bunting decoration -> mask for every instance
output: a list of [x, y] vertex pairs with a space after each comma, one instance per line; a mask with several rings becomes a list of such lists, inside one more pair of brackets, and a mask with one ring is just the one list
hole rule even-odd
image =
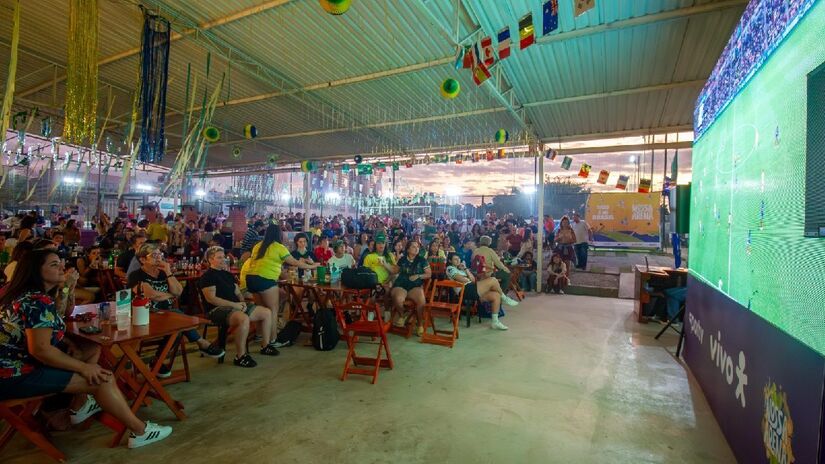
[[626, 190], [627, 185], [629, 180], [629, 176], [625, 175], [620, 175], [617, 181], [616, 187], [617, 189]]
[[578, 17], [582, 14], [594, 8], [595, 6], [595, 0], [575, 0], [575, 7], [574, 16]]
[[504, 148], [500, 148], [498, 151], [498, 159], [505, 159], [506, 157], [505, 149]]
[[472, 47], [464, 47], [464, 51], [462, 61], [462, 68], [467, 69], [473, 69], [475, 61]]
[[610, 172], [606, 170], [601, 170], [598, 177], [597, 182], [597, 183], [602, 184], [606, 184], [608, 180]]
[[350, 8], [351, 4], [351, 0], [319, 0], [322, 8], [328, 13], [332, 15], [341, 15], [345, 13]]
[[498, 47], [498, 52], [499, 60], [507, 59], [510, 55], [510, 30], [509, 26], [506, 26], [500, 30], [497, 35]]
[[573, 161], [571, 157], [567, 156], [565, 156], [562, 162], [561, 167], [566, 170], [569, 170]]
[[70, 0], [69, 15], [68, 47], [64, 129], [63, 138], [66, 142], [80, 144], [92, 143], [95, 136], [98, 96], [97, 88], [98, 78], [98, 32], [99, 28], [97, 0]]
[[492, 39], [488, 36], [481, 39], [480, 43], [480, 47], [483, 64], [488, 67], [493, 65], [495, 61], [495, 55], [493, 49], [492, 43]]
[[486, 160], [489, 161], [493, 161], [495, 158], [495, 156], [492, 150], [488, 149], [486, 153]]
[[543, 6], [543, 35], [546, 35], [558, 29], [558, 0], [547, 0]]
[[532, 13], [528, 13], [519, 20], [520, 49], [523, 50], [535, 43], [535, 34], [532, 16]]
[[651, 189], [651, 185], [652, 183], [651, 179], [640, 179], [639, 182], [638, 193], [649, 193]]
[[440, 91], [443, 98], [448, 99], [454, 99], [459, 95], [460, 91], [460, 84], [457, 80], [452, 78], [447, 78], [449, 79], [445, 79], [441, 85]]
[[255, 126], [251, 124], [246, 124], [244, 127], [244, 136], [247, 140], [251, 140], [257, 137], [258, 133], [256, 126]]
[[482, 63], [476, 63], [473, 67], [473, 77], [474, 83], [478, 86], [480, 85], [491, 77], [491, 74], [488, 68]]
[[141, 109], [140, 132], [140, 151], [137, 157], [143, 162], [156, 163], [162, 161], [165, 147], [165, 122], [171, 28], [169, 23], [166, 19], [144, 12], [144, 20], [141, 44], [140, 64], [141, 70], [139, 105]]
[[457, 48], [456, 56], [454, 60], [454, 68], [457, 70], [462, 68], [464, 63], [464, 59], [466, 54], [466, 48], [460, 45]]
[[591, 166], [589, 164], [583, 163], [580, 168], [578, 175], [580, 177], [584, 178], [588, 178], [591, 170]]
[[[10, 47], [10, 55], [8, 67], [8, 72], [2, 106], [2, 114], [0, 124], [0, 133], [2, 133], [5, 141], [5, 135], [11, 123], [11, 113], [15, 86], [19, 39], [20, 33], [20, 22], [21, 9], [20, 0], [15, 0], [14, 7], [11, 42]], [[9, 169], [3, 168], [1, 185], [5, 182]], [[2, 152], [5, 147], [6, 143], [2, 141], [0, 149], [0, 166], [2, 166]]]

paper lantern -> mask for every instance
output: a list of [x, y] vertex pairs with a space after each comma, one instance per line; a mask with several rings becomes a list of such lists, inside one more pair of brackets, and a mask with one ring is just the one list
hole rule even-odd
[[458, 81], [452, 78], [448, 78], [442, 82], [440, 91], [442, 96], [446, 99], [454, 99], [459, 95], [460, 91], [460, 85]]
[[244, 126], [244, 136], [245, 138], [250, 140], [256, 138], [258, 134], [255, 126], [251, 124], [248, 124]]
[[241, 148], [238, 146], [234, 146], [232, 150], [232, 154], [233, 158], [237, 159], [240, 158], [241, 154]]
[[323, 9], [327, 12], [333, 15], [339, 15], [343, 14], [350, 8], [351, 4], [351, 0], [320, 0], [320, 4]]
[[495, 141], [499, 143], [504, 143], [508, 141], [509, 139], [509, 132], [504, 129], [499, 129], [495, 134]]
[[210, 143], [214, 143], [219, 141], [221, 136], [220, 131], [217, 127], [213, 126], [207, 126], [202, 130], [202, 135], [206, 141]]

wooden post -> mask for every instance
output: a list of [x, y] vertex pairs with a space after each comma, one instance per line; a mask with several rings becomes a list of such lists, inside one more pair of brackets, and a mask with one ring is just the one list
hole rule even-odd
[[543, 279], [543, 257], [544, 221], [543, 219], [545, 190], [544, 187], [544, 158], [540, 152], [538, 155], [538, 180], [539, 178], [537, 193], [538, 197], [537, 230], [537, 258], [536, 291], [540, 293], [542, 291]]

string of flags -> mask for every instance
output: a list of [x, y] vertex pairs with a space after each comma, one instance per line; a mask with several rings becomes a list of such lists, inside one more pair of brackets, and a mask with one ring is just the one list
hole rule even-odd
[[[652, 179], [643, 179], [639, 179], [638, 193], [650, 193], [652, 189]], [[619, 175], [614, 188], [626, 191], [629, 179], [629, 175]], [[579, 168], [578, 177], [588, 179], [592, 170], [592, 166], [584, 162]], [[596, 183], [603, 185], [607, 185], [611, 172], [603, 169], [599, 171]], [[563, 156], [560, 167], [565, 170], [571, 170], [573, 159], [569, 156]], [[545, 151], [544, 156], [547, 160], [553, 161], [558, 157], [558, 152], [552, 148]], [[671, 179], [667, 178], [665, 180], [667, 188], [667, 182]]]
[[[462, 68], [471, 70], [474, 81], [478, 86], [491, 77], [490, 68], [497, 61], [501, 61], [511, 56], [511, 37], [510, 26], [504, 26], [496, 33], [497, 46], [493, 46], [493, 37], [485, 36], [470, 46], [459, 46], [454, 63], [456, 69]], [[559, 29], [559, 0], [547, 0], [543, 3], [542, 14], [542, 37]], [[519, 49], [523, 50], [536, 43], [536, 31], [533, 19], [533, 13], [529, 12], [521, 17], [518, 22], [518, 29]], [[595, 7], [595, 0], [573, 0], [575, 17], [581, 15]]]

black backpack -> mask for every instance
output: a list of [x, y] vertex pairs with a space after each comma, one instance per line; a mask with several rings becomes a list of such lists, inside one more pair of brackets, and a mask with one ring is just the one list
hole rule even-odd
[[302, 329], [302, 325], [299, 321], [292, 320], [287, 322], [283, 329], [278, 333], [276, 338], [276, 342], [283, 344], [283, 346], [291, 346], [297, 339], [300, 334]]
[[342, 269], [341, 281], [344, 287], [354, 289], [374, 289], [378, 284], [377, 274], [371, 269], [363, 266], [362, 267]]
[[326, 308], [322, 308], [315, 312], [312, 335], [312, 343], [316, 350], [327, 351], [334, 349], [338, 342], [339, 338], [338, 325], [333, 311]]

